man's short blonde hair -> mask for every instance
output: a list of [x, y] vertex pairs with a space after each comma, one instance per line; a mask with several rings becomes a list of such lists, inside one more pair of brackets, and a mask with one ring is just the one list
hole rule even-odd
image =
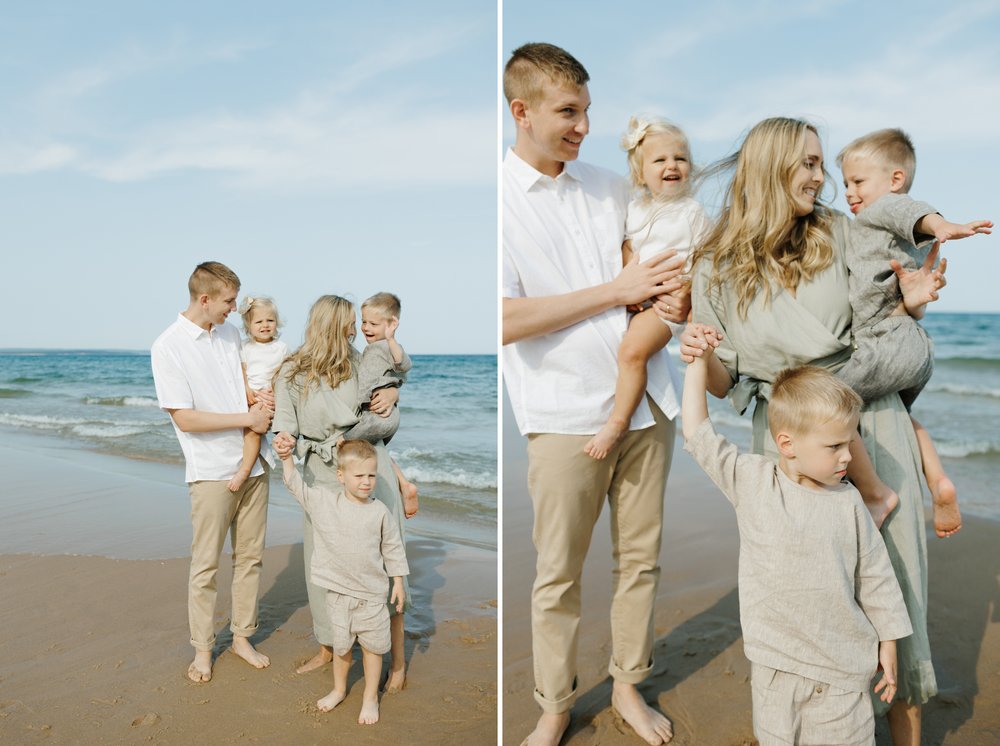
[[237, 275], [225, 265], [219, 262], [208, 261], [200, 264], [196, 267], [189, 279], [188, 286], [190, 297], [194, 301], [202, 295], [206, 295], [213, 299], [228, 289], [239, 291], [241, 283]]
[[542, 97], [545, 84], [550, 82], [560, 86], [567, 86], [579, 89], [588, 83], [589, 75], [581, 63], [566, 51], [554, 45], [545, 43], [528, 43], [514, 50], [504, 69], [503, 84], [505, 98], [509, 104], [515, 99], [520, 99], [530, 106], [538, 103]]
[[344, 466], [366, 460], [371, 459], [377, 460], [377, 452], [374, 446], [366, 440], [353, 439], [355, 440], [345, 440], [338, 446], [337, 455], [338, 465]]
[[863, 402], [860, 396], [845, 383], [825, 369], [810, 365], [787, 369], [780, 372], [773, 383], [768, 408], [769, 429], [774, 437], [781, 432], [793, 435], [802, 435], [821, 425], [831, 422], [843, 423], [856, 422]]
[[900, 169], [905, 175], [902, 193], [908, 192], [914, 179], [916, 163], [915, 149], [909, 136], [899, 128], [887, 128], [867, 134], [854, 140], [842, 149], [835, 160], [840, 168], [847, 159], [856, 158], [873, 161], [891, 170]]
[[385, 319], [395, 318], [399, 319], [401, 311], [401, 301], [396, 295], [386, 292], [379, 292], [366, 299], [361, 305], [362, 309], [369, 308], [383, 315]]

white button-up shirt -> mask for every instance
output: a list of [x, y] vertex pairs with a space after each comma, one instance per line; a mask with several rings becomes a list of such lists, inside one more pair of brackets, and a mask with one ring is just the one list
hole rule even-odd
[[[162, 409], [188, 409], [218, 413], [246, 413], [248, 408], [240, 357], [240, 335], [236, 328], [225, 323], [205, 330], [179, 313], [178, 319], [159, 336], [151, 347], [151, 361], [158, 402]], [[185, 481], [190, 482], [202, 480], [228, 480], [237, 472], [242, 460], [243, 428], [235, 428], [210, 432], [184, 432], [173, 423], [186, 462]], [[251, 476], [262, 474], [263, 470], [259, 462], [254, 465]], [[267, 442], [262, 438], [262, 449]]]
[[[611, 281], [621, 271], [627, 189], [623, 179], [609, 171], [576, 161], [568, 162], [556, 179], [540, 173], [510, 150], [503, 163], [502, 200], [502, 296], [511, 298], [561, 295]], [[624, 307], [615, 307], [555, 332], [506, 345], [503, 350], [504, 380], [521, 433], [594, 434], [611, 415], [617, 374], [617, 353], [628, 323]], [[630, 429], [641, 429], [653, 425], [653, 416], [644, 398], [631, 420]], [[668, 400], [656, 399], [666, 415], [673, 418], [678, 410], [676, 392], [671, 385]]]

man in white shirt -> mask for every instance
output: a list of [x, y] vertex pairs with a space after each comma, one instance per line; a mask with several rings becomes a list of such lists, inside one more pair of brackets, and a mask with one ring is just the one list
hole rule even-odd
[[188, 606], [191, 643], [196, 652], [187, 677], [198, 684], [212, 679], [212, 652], [216, 639], [213, 621], [216, 599], [216, 576], [227, 533], [232, 535], [233, 570], [231, 627], [234, 652], [256, 668], [269, 666], [269, 658], [255, 650], [248, 638], [258, 629], [257, 608], [269, 489], [268, 472], [258, 461], [246, 483], [233, 494], [226, 485], [241, 465], [244, 427], [262, 434], [268, 431], [272, 414], [262, 401], [248, 407], [240, 358], [240, 333], [224, 321], [233, 309], [241, 282], [232, 270], [219, 262], [204, 262], [195, 269], [188, 282], [190, 300], [188, 308], [157, 339], [151, 347], [152, 368], [159, 406], [169, 413], [186, 460], [185, 478], [191, 494], [193, 534]]
[[652, 616], [658, 580], [663, 497], [674, 443], [674, 418], [680, 405], [673, 387], [660, 401], [642, 401], [623, 440], [602, 461], [588, 457], [582, 449], [611, 413], [617, 370], [616, 354], [627, 325], [625, 306], [663, 295], [657, 306], [662, 316], [680, 323], [691, 305], [679, 279], [683, 263], [672, 251], [643, 263], [620, 264], [628, 190], [622, 177], [575, 160], [588, 129], [588, 74], [579, 62], [561, 48], [546, 44], [528, 44], [516, 49], [504, 70], [504, 90], [518, 133], [503, 163], [503, 317], [504, 377], [519, 428], [528, 438], [528, 485], [534, 509], [533, 537], [538, 556], [532, 599], [532, 633], [536, 699], [543, 712], [526, 742], [529, 746], [557, 745], [569, 724], [569, 711], [577, 695], [576, 663], [580, 606], [580, 575], [594, 526], [607, 496], [611, 511], [612, 539], [618, 557], [611, 610], [612, 652], [609, 671], [614, 680], [612, 705], [643, 739], [655, 746], [672, 738], [671, 721], [648, 706], [635, 686], [652, 672]]

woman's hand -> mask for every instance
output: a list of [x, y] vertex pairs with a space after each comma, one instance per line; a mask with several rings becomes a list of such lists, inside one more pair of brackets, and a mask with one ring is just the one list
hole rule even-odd
[[378, 415], [382, 417], [388, 417], [391, 413], [393, 408], [399, 400], [399, 391], [397, 387], [393, 386], [377, 389], [372, 395], [370, 403], [370, 410]]
[[296, 438], [286, 432], [282, 431], [277, 434], [273, 439], [272, 446], [279, 457], [284, 460], [290, 456], [294, 447], [296, 442]]
[[947, 264], [946, 258], [942, 258], [938, 268], [934, 268], [940, 249], [940, 243], [936, 241], [920, 268], [913, 270], [905, 270], [897, 260], [890, 260], [890, 264], [898, 279], [904, 307], [909, 314], [915, 318], [922, 318], [926, 304], [940, 299], [938, 291], [947, 284], [945, 276]]

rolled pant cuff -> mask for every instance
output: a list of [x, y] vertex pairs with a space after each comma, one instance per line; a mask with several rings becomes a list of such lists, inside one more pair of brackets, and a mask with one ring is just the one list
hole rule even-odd
[[618, 682], [636, 685], [647, 679], [652, 672], [653, 666], [653, 660], [651, 659], [646, 667], [639, 669], [625, 670], [619, 667], [612, 658], [609, 662], [608, 670], [613, 679]]
[[252, 627], [238, 627], [234, 625], [230, 625], [230, 630], [234, 636], [239, 637], [250, 638], [256, 633], [259, 628], [259, 624]]
[[547, 698], [537, 689], [534, 690], [534, 699], [543, 711], [550, 714], [559, 714], [569, 711], [572, 707], [575, 701], [577, 694], [577, 682], [574, 678], [572, 690], [570, 693], [559, 699], [555, 700]]
[[190, 639], [190, 644], [199, 652], [211, 652], [214, 648], [216, 641], [214, 637], [210, 642], [199, 642], [193, 639]]

